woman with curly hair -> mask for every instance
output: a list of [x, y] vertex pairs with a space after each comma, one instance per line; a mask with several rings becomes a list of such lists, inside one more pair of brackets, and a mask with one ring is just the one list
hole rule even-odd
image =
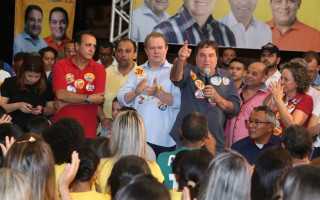
[[312, 97], [306, 94], [309, 88], [311, 81], [308, 71], [302, 63], [294, 60], [288, 62], [281, 65], [281, 77], [278, 83], [274, 82], [269, 84], [269, 89], [271, 93], [267, 98], [264, 103], [266, 105], [274, 109], [276, 115], [277, 121], [277, 125], [274, 130], [274, 134], [280, 136], [288, 126], [293, 124], [300, 125], [307, 127], [310, 119], [313, 107], [313, 102]]

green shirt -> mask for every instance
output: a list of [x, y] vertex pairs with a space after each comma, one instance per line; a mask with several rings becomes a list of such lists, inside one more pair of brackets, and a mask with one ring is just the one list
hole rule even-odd
[[158, 165], [159, 165], [162, 172], [165, 178], [164, 184], [168, 187], [169, 191], [170, 190], [177, 188], [178, 188], [178, 184], [172, 171], [172, 167], [171, 165], [177, 153], [184, 150], [192, 150], [197, 148], [182, 147], [182, 148], [176, 150], [171, 152], [164, 152], [160, 154], [159, 155], [157, 161]]

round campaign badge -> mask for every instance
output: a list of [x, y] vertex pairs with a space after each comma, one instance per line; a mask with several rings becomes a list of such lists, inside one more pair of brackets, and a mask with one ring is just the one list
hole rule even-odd
[[287, 109], [290, 114], [295, 108], [295, 105], [291, 104], [292, 105], [287, 106]]
[[198, 88], [195, 92], [195, 95], [197, 99], [204, 99], [205, 98], [204, 95], [203, 91], [199, 89]]
[[67, 86], [67, 91], [74, 92], [76, 92], [76, 88], [74, 86], [70, 85]]
[[191, 70], [190, 71], [190, 76], [192, 80], [196, 80], [197, 77], [195, 73]]
[[74, 80], [74, 75], [71, 73], [69, 73], [65, 75], [67, 83], [68, 84], [72, 83]]
[[216, 102], [215, 102], [211, 99], [209, 97], [208, 101], [209, 105], [213, 106], [213, 107], [217, 105]]
[[90, 92], [93, 91], [94, 91], [94, 85], [90, 83], [89, 82], [86, 86], [86, 90]]
[[201, 80], [196, 80], [195, 83], [196, 87], [200, 89], [201, 90], [203, 90], [205, 85], [204, 84]]
[[276, 136], [280, 135], [282, 132], [282, 128], [280, 126], [276, 126], [273, 130], [273, 134]]
[[215, 77], [211, 77], [211, 83], [216, 86], [219, 86], [220, 85], [222, 81], [221, 77], [217, 76], [213, 76]]
[[140, 96], [138, 102], [138, 104], [143, 104], [143, 103], [145, 99], [145, 97], [144, 96]]
[[226, 77], [224, 77], [223, 76], [222, 81], [224, 85], [229, 85], [230, 81], [230, 79]]
[[85, 83], [83, 79], [78, 79], [76, 80], [75, 80], [74, 84], [75, 88], [80, 89], [82, 89], [84, 87]]
[[90, 83], [93, 82], [94, 78], [95, 80], [95, 75], [91, 73], [87, 73], [84, 75], [84, 79], [88, 82]]
[[160, 101], [157, 103], [157, 108], [158, 106], [159, 110], [163, 111], [167, 109], [167, 105], [164, 103]]
[[145, 74], [145, 70], [141, 67], [136, 67], [135, 71], [134, 69], [134, 74], [138, 77], [140, 77], [144, 75]]

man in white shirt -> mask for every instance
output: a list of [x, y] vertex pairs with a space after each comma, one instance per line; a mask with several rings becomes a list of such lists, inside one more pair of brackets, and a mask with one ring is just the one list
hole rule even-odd
[[257, 4], [257, 0], [228, 0], [231, 10], [229, 14], [222, 18], [218, 20], [228, 26], [233, 32], [236, 39], [236, 47], [241, 48], [250, 48], [259, 49], [263, 45], [269, 42], [272, 42], [272, 35], [270, 27], [265, 23], [257, 19], [252, 16]]
[[262, 50], [261, 57], [260, 61], [264, 63], [267, 67], [268, 65], [268, 74], [269, 78], [265, 81], [266, 86], [268, 86], [270, 82], [276, 82], [280, 79], [281, 75], [281, 74], [278, 69], [277, 66], [280, 62], [281, 58], [280, 57], [280, 52], [277, 46], [274, 45], [270, 43], [264, 45], [261, 50]]

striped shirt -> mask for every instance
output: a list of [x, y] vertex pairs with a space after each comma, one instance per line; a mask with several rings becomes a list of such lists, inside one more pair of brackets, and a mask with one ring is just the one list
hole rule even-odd
[[164, 34], [167, 39], [169, 43], [183, 44], [187, 40], [189, 44], [195, 45], [203, 39], [207, 39], [212, 40], [216, 42], [218, 46], [235, 47], [236, 43], [234, 35], [230, 29], [224, 24], [213, 19], [214, 18], [210, 15], [203, 29], [198, 24], [193, 18], [185, 8], [186, 7], [181, 7], [177, 14], [171, 17], [167, 20], [161, 23], [154, 28], [154, 31], [159, 32]]

